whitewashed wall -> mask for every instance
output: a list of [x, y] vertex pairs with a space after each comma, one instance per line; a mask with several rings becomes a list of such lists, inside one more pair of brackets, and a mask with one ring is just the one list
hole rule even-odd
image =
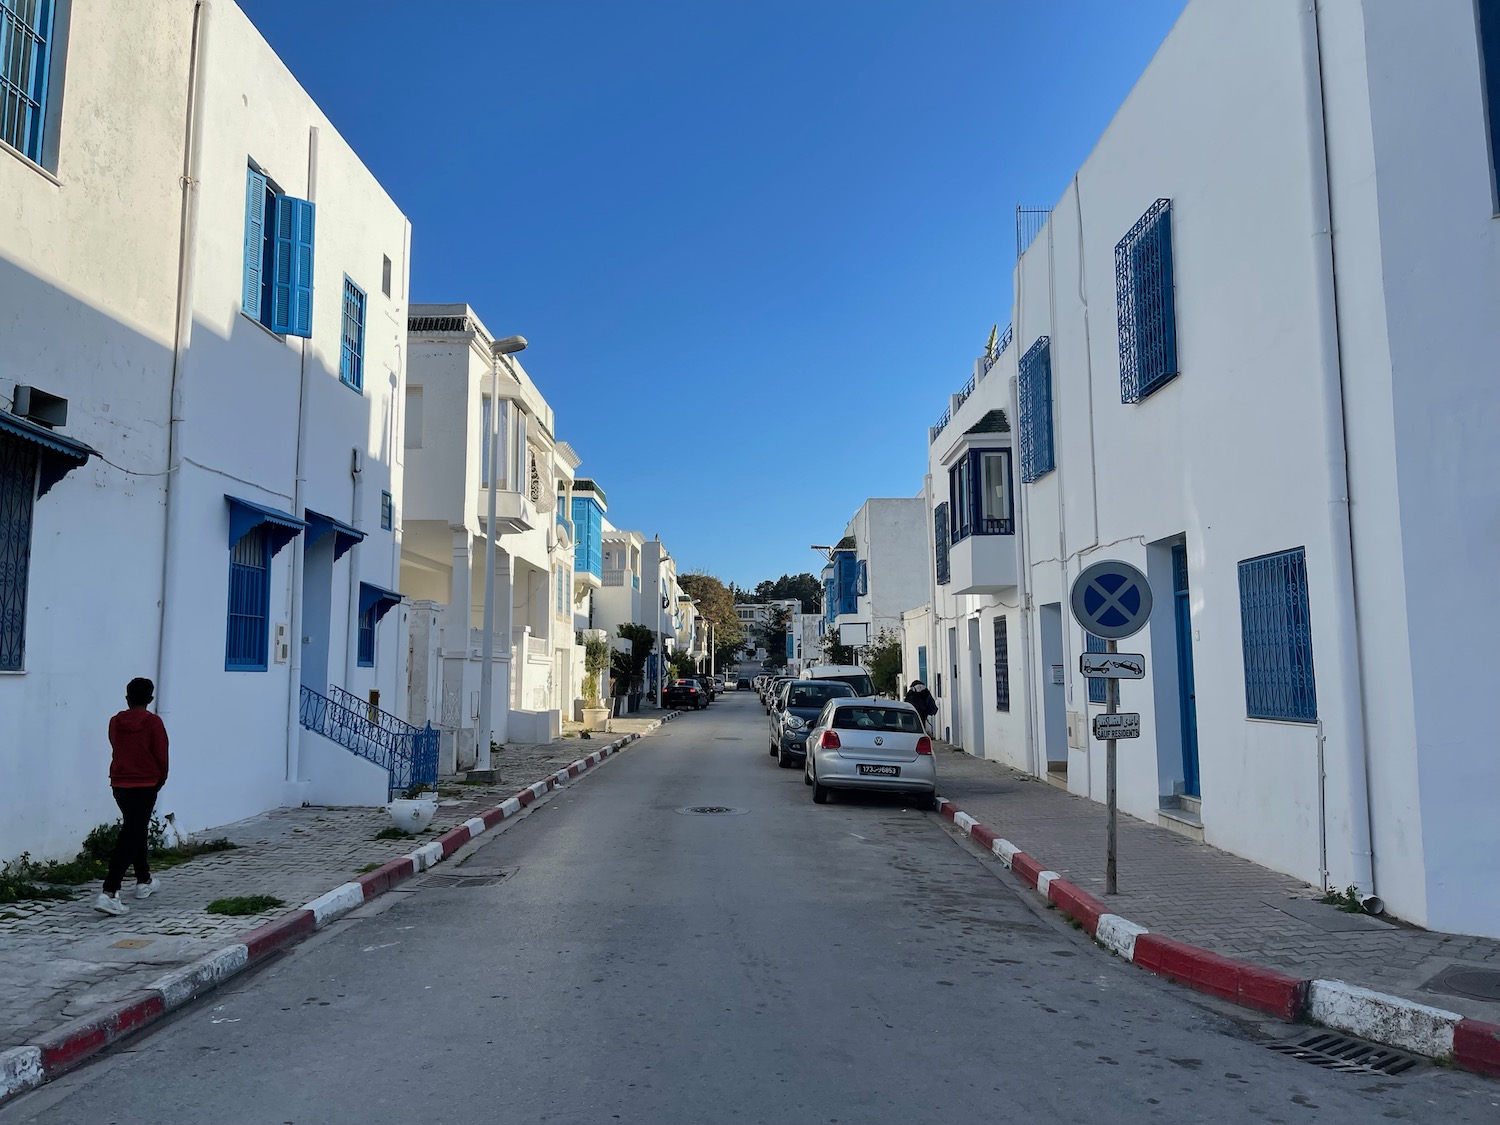
[[188, 66], [192, 28], [192, 3], [162, 3], [144, 11], [128, 0], [66, 5], [57, 18], [64, 67], [53, 75], [53, 98], [61, 107], [49, 171], [0, 148], [0, 410], [9, 408], [16, 383], [28, 385], [69, 399], [66, 433], [98, 450], [101, 455], [67, 476], [34, 506], [24, 672], [0, 675], [0, 754], [8, 781], [0, 792], [0, 861], [28, 850], [35, 856], [71, 856], [88, 829], [118, 815], [108, 785], [107, 719], [123, 706], [124, 684], [135, 675], [156, 676], [163, 551], [166, 439], [175, 315]]

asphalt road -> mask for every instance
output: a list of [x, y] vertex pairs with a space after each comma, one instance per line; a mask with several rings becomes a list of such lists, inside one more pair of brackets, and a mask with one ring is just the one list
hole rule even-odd
[[[605, 1122], [1362, 1122], [1394, 1120], [1488, 1123], [1500, 1120], [1500, 1084], [1428, 1065], [1399, 1078], [1333, 1073], [1268, 1051], [1262, 1040], [1291, 1031], [1220, 1007], [1112, 958], [1036, 903], [1008, 874], [949, 834], [940, 818], [883, 797], [846, 797], [815, 807], [799, 771], [778, 769], [767, 753], [764, 718], [753, 695], [740, 692], [678, 720], [576, 782], [436, 874], [478, 876], [465, 886], [428, 885], [389, 895], [99, 1061], [0, 1110], [0, 1122]], [[701, 816], [683, 809], [724, 805], [735, 811]]]

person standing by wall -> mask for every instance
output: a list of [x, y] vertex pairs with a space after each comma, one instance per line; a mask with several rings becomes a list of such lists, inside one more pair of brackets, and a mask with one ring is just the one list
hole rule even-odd
[[938, 712], [938, 706], [933, 696], [921, 680], [914, 680], [904, 696], [904, 700], [915, 708], [922, 718], [924, 727], [931, 733], [930, 719]]
[[126, 688], [127, 709], [114, 715], [109, 722], [108, 734], [112, 752], [109, 776], [114, 798], [122, 813], [122, 823], [101, 892], [96, 899], [93, 908], [106, 914], [123, 915], [129, 910], [118, 896], [127, 867], [134, 865], [137, 899], [145, 899], [161, 887], [149, 870], [148, 832], [157, 797], [168, 776], [168, 739], [162, 719], [148, 708], [154, 697], [154, 685], [150, 679], [139, 677], [131, 680]]

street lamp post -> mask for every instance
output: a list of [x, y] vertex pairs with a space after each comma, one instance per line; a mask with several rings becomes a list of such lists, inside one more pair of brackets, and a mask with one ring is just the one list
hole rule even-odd
[[498, 391], [499, 366], [503, 357], [527, 348], [527, 340], [521, 336], [513, 336], [491, 342], [491, 383], [489, 425], [485, 438], [488, 450], [486, 540], [485, 563], [480, 711], [478, 723], [475, 773], [492, 770], [490, 749], [493, 729], [493, 710], [492, 705], [494, 644], [496, 528], [496, 480], [499, 468]]

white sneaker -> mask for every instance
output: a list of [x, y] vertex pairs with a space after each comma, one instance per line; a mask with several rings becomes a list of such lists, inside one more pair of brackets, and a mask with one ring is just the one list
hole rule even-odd
[[93, 905], [95, 910], [112, 915], [123, 915], [129, 912], [129, 908], [121, 902], [118, 894], [112, 895], [107, 895], [101, 892], [96, 898]]
[[143, 900], [148, 898], [161, 888], [161, 881], [157, 879], [153, 876], [149, 882], [143, 883], [137, 883], [135, 890], [135, 897], [139, 900]]

